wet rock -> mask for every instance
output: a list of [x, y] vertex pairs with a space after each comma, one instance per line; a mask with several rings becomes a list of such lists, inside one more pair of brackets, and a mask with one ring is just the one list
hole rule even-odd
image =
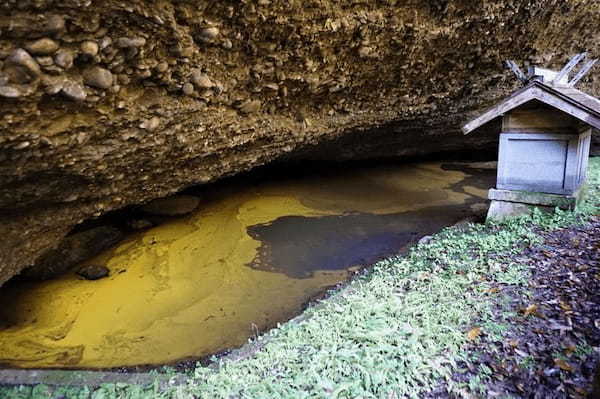
[[61, 275], [67, 272], [80, 263], [98, 254], [102, 251], [109, 248], [119, 242], [123, 237], [121, 231], [113, 227], [107, 226], [100, 226], [68, 236], [60, 243], [58, 247], [45, 253], [34, 266], [28, 268], [23, 271], [22, 277], [33, 280], [47, 280]]
[[[26, 50], [20, 48], [13, 51], [6, 61], [6, 65], [11, 66], [16, 66], [22, 68], [27, 75], [32, 78], [37, 78], [41, 74], [41, 70], [38, 64], [31, 56]], [[24, 82], [16, 82], [19, 83], [26, 83]], [[17, 75], [13, 75], [14, 78]]]
[[144, 46], [146, 43], [146, 39], [142, 37], [128, 38], [130, 37], [121, 37], [117, 39], [116, 43], [117, 47], [122, 48], [136, 48]]
[[147, 204], [141, 207], [141, 210], [146, 213], [159, 216], [178, 216], [185, 215], [194, 211], [199, 205], [200, 201], [198, 197], [187, 195], [177, 195], [169, 197], [154, 200]]
[[196, 69], [192, 71], [191, 80], [192, 82], [197, 88], [202, 89], [209, 89], [213, 87], [214, 85], [210, 78], [200, 70]]
[[51, 55], [55, 53], [59, 48], [59, 44], [55, 41], [49, 38], [42, 38], [31, 43], [26, 46], [26, 48], [31, 54], [38, 55]]
[[188, 83], [184, 84], [182, 89], [185, 95], [191, 96], [194, 92], [194, 87], [191, 83]]
[[68, 98], [75, 101], [83, 101], [87, 98], [87, 94], [84, 88], [81, 84], [74, 82], [67, 82], [62, 86], [61, 92]]
[[74, 58], [72, 53], [68, 50], [61, 49], [55, 54], [54, 61], [57, 65], [66, 70], [70, 69], [73, 65]]
[[94, 87], [102, 89], [108, 89], [113, 83], [113, 77], [112, 73], [108, 70], [101, 67], [95, 66], [85, 71], [83, 75], [85, 84]]
[[81, 52], [85, 55], [90, 57], [94, 57], [98, 54], [99, 48], [98, 44], [94, 41], [85, 41], [81, 43], [80, 48]]
[[79, 269], [77, 272], [78, 275], [88, 280], [96, 280], [104, 278], [108, 276], [110, 271], [107, 267], [100, 265], [88, 265]]

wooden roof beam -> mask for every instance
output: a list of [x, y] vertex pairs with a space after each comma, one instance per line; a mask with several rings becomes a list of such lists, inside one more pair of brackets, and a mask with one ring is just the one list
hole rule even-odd
[[569, 87], [573, 87], [591, 70], [595, 65], [598, 61], [598, 59], [594, 59], [588, 61], [577, 74], [567, 85]]
[[553, 83], [558, 84], [560, 81], [562, 79], [570, 73], [587, 55], [588, 54], [584, 52], [576, 55], [573, 57], [571, 59], [563, 68], [558, 74], [553, 81]]

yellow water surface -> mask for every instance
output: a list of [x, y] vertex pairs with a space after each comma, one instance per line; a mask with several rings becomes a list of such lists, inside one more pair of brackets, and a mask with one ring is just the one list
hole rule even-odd
[[[47, 282], [13, 282], [0, 290], [0, 362], [14, 367], [93, 368], [164, 364], [204, 356], [244, 344], [249, 337], [299, 313], [306, 302], [331, 286], [348, 278], [360, 263], [352, 259], [334, 263], [343, 267], [324, 267], [335, 254], [337, 241], [331, 234], [322, 240], [304, 240], [304, 236], [318, 237], [330, 217], [338, 230], [348, 219], [355, 234], [346, 238], [339, 247], [369, 242], [371, 228], [388, 241], [402, 228], [403, 215], [412, 215], [412, 232], [419, 223], [420, 209], [451, 209], [432, 229], [438, 229], [469, 212], [474, 204], [483, 202], [487, 187], [481, 184], [460, 186], [467, 176], [466, 172], [442, 169], [440, 164], [389, 165], [331, 172], [323, 174], [250, 185], [239, 184], [207, 193], [202, 206], [194, 214], [130, 236], [115, 247], [90, 260], [85, 264], [102, 264], [110, 269], [109, 277], [95, 281], [83, 280], [73, 272]], [[302, 274], [286, 272], [287, 244], [294, 244], [288, 255], [301, 269], [305, 258], [308, 272]], [[262, 241], [281, 221], [286, 225], [272, 242]], [[298, 253], [317, 254], [325, 248], [324, 257], [301, 257]], [[362, 228], [362, 217], [370, 217], [368, 227]], [[393, 223], [387, 223], [386, 215], [394, 215]], [[306, 235], [295, 235], [295, 231], [306, 231]], [[256, 234], [249, 234], [249, 229], [258, 229]], [[431, 226], [431, 213], [425, 214]]]

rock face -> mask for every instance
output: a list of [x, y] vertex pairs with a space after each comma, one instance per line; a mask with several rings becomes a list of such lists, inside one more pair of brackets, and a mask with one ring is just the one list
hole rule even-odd
[[194, 211], [198, 207], [200, 202], [198, 198], [190, 195], [177, 195], [169, 197], [161, 198], [154, 200], [147, 204], [141, 207], [141, 210], [146, 213], [153, 215], [164, 216], [180, 216], [188, 214]]
[[60, 242], [57, 248], [44, 252], [39, 258], [34, 265], [26, 269], [22, 272], [22, 276], [27, 279], [34, 280], [47, 280], [65, 273], [81, 262], [90, 258], [117, 243], [123, 238], [123, 234], [117, 229], [109, 226], [100, 226], [70, 235]]
[[[599, 2], [554, 0], [501, 2], [391, 0], [277, 0], [236, 2], [167, 0], [161, 1], [7, 0], [0, 4], [0, 230], [0, 284], [37, 260], [41, 254], [55, 247], [71, 228], [82, 221], [114, 209], [172, 194], [186, 186], [208, 182], [277, 160], [294, 159], [338, 160], [412, 156], [444, 151], [475, 150], [495, 145], [495, 135], [479, 132], [464, 138], [459, 131], [460, 124], [516, 87], [515, 79], [501, 67], [506, 58], [558, 68], [573, 54], [587, 48], [595, 56], [600, 55]], [[581, 86], [593, 94], [600, 93], [600, 80], [591, 76]]]

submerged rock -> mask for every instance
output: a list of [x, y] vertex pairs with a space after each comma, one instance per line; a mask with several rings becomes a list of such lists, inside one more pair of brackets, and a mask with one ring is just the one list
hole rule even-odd
[[169, 197], [154, 200], [147, 204], [141, 207], [142, 211], [152, 215], [163, 216], [179, 216], [188, 214], [194, 211], [199, 205], [200, 201], [198, 197], [187, 195], [177, 195]]
[[26, 279], [35, 280], [46, 280], [57, 277], [65, 273], [78, 264], [96, 255], [102, 251], [109, 248], [119, 242], [123, 237], [122, 231], [110, 226], [100, 226], [68, 236], [60, 243], [58, 247], [45, 253], [35, 265], [24, 270], [21, 276]]
[[79, 269], [77, 272], [78, 275], [88, 280], [97, 280], [108, 276], [110, 271], [107, 267], [100, 265], [88, 265]]

